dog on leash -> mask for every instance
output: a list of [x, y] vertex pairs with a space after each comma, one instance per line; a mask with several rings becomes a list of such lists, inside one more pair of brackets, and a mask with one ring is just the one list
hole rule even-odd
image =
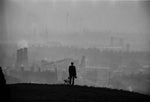
[[64, 80], [64, 84], [70, 84], [70, 78], [68, 77], [69, 78]]

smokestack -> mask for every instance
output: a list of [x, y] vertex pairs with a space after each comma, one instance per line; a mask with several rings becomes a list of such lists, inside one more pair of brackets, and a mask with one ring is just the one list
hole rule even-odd
[[18, 49], [17, 52], [17, 56], [16, 63], [16, 67], [18, 67], [21, 63], [21, 49]]
[[23, 61], [24, 65], [27, 65], [28, 61], [28, 48], [23, 48]]

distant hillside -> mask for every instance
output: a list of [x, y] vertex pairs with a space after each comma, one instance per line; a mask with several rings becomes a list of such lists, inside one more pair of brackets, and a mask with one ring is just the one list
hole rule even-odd
[[150, 96], [145, 95], [136, 93], [126, 92], [128, 91], [117, 90], [105, 88], [98, 88], [83, 86], [79, 86], [61, 85], [57, 85], [31, 84], [11, 84], [13, 85], [8, 85], [8, 86], [10, 90], [10, 97], [11, 101], [16, 102], [54, 102], [58, 101], [56, 102], [130, 102], [128, 101], [135, 102], [139, 101], [144, 102], [148, 102], [148, 100], [150, 97]]

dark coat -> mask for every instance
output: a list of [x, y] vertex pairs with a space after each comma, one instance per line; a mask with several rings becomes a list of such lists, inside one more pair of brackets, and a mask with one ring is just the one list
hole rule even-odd
[[76, 76], [76, 67], [74, 65], [70, 65], [72, 66], [69, 66], [69, 75], [72, 76]]

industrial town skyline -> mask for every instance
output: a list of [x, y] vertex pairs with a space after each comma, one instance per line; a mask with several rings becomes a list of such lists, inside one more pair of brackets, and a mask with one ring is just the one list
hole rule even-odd
[[149, 37], [150, 31], [149, 26], [150, 28], [148, 9], [148, 5], [146, 1], [117, 1], [113, 2], [109, 0], [107, 2], [99, 0], [93, 1], [89, 0], [82, 2], [78, 1], [74, 1], [64, 0], [61, 2], [58, 0], [43, 0], [45, 1], [37, 0], [6, 0], [4, 3], [4, 26], [5, 24], [3, 33], [5, 33], [3, 38], [1, 40], [2, 44], [3, 42], [10, 43], [14, 42], [17, 44], [20, 42], [25, 41], [28, 43], [46, 42], [50, 42], [52, 41], [66, 44], [75, 45], [79, 45], [84, 47], [90, 44], [97, 47], [108, 46], [110, 42], [110, 37], [112, 36], [124, 39], [124, 42], [131, 44], [132, 50], [142, 50], [146, 51], [149, 50]]

